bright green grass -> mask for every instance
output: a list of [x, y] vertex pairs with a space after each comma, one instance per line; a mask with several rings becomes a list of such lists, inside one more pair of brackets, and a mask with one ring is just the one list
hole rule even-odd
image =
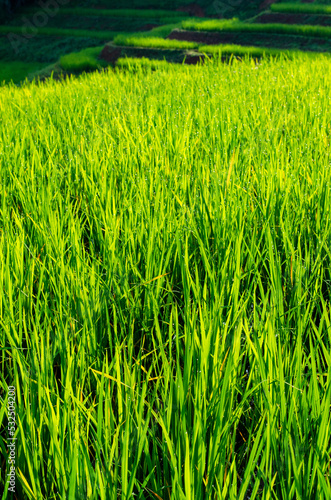
[[145, 47], [154, 48], [182, 49], [193, 49], [198, 47], [200, 45], [196, 42], [191, 42], [165, 39], [157, 37], [137, 37], [125, 35], [118, 35], [114, 40], [114, 44], [121, 46]]
[[102, 62], [98, 58], [99, 55], [103, 48], [103, 46], [85, 49], [79, 52], [67, 54], [68, 55], [61, 56], [59, 63], [63, 70], [68, 71], [76, 72], [96, 70], [102, 67]]
[[25, 62], [17, 61], [12, 62], [8, 61], [0, 61], [0, 85], [4, 83], [8, 83], [12, 81], [15, 83], [18, 83], [42, 68], [44, 65], [38, 62], [34, 63]]
[[[157, 60], [149, 59], [144, 57], [140, 58], [128, 57], [123, 58], [119, 58], [116, 62], [116, 66], [121, 69], [134, 70], [143, 68], [152, 69], [156, 69], [167, 68], [170, 63], [165, 60]], [[171, 64], [176, 64], [175, 62]]]
[[267, 33], [284, 34], [304, 36], [311, 36], [323, 38], [331, 38], [331, 27], [316, 26], [275, 23], [263, 24], [245, 23], [234, 20], [208, 20], [204, 21], [192, 20], [187, 20], [182, 22], [182, 26], [184, 29], [198, 31], [217, 31], [240, 32], [250, 32]]
[[318, 14], [331, 14], [331, 6], [324, 5], [318, 4], [309, 4], [287, 3], [277, 3], [275, 4], [271, 4], [270, 8], [273, 12], [290, 13], [297, 13]]
[[291, 50], [285, 51], [280, 49], [276, 49], [259, 47], [253, 47], [230, 44], [226, 44], [222, 45], [199, 45], [199, 51], [205, 53], [223, 55], [245, 56], [260, 57], [270, 56], [275, 57], [275, 56], [296, 57], [300, 54], [300, 51], [295, 50]]
[[[312, 59], [303, 56], [290, 62], [285, 58], [188, 67], [168, 65], [157, 71], [94, 73], [68, 82], [0, 88], [0, 250], [0, 316], [1, 454], [5, 457], [7, 441], [6, 387], [14, 384], [17, 393], [16, 492], [21, 499], [191, 499], [330, 499], [331, 313], [330, 309], [331, 257], [330, 59], [323, 57]], [[3, 460], [1, 485], [7, 471]]]
[[147, 31], [123, 34], [123, 33], [117, 35], [114, 39], [114, 43], [120, 44], [119, 42], [124, 45], [126, 44], [126, 40], [130, 38], [165, 38], [170, 35], [171, 32], [176, 29], [180, 29], [182, 26], [181, 22], [177, 23], [173, 23], [156, 27], [149, 31]]
[[130, 41], [134, 39], [134, 43], [138, 43], [137, 41], [139, 38], [139, 44], [144, 43], [140, 40], [144, 38], [154, 39], [158, 38], [159, 39], [165, 39], [173, 30], [181, 28], [181, 23], [170, 23], [172, 24], [165, 25], [158, 27], [152, 29], [152, 30], [145, 32], [139, 32], [123, 34], [118, 34], [114, 39], [114, 43], [117, 45], [130, 45]]

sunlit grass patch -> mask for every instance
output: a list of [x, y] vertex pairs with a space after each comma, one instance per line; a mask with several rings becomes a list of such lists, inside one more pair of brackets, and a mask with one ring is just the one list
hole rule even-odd
[[150, 59], [143, 57], [139, 58], [129, 57], [125, 57], [123, 58], [119, 58], [116, 62], [116, 66], [121, 69], [136, 70], [141, 68], [154, 69], [158, 69], [167, 68], [170, 63], [164, 60], [156, 60]]
[[63, 70], [76, 72], [79, 71], [95, 70], [101, 68], [102, 62], [98, 58], [103, 46], [98, 47], [85, 49], [77, 53], [73, 53], [65, 55], [61, 57], [59, 63]]
[[331, 6], [319, 4], [313, 3], [315, 4], [310, 4], [294, 3], [288, 2], [290, 3], [272, 3], [270, 6], [271, 11], [275, 12], [286, 13], [298, 13], [330, 15], [331, 13]]
[[[281, 57], [290, 59], [300, 57], [305, 55], [301, 51], [295, 50], [285, 50], [251, 46], [253, 47], [231, 44], [221, 44], [219, 45], [199, 45], [199, 52], [216, 55], [227, 55], [240, 56], [245, 57], [245, 56], [262, 58], [263, 57]], [[313, 53], [308, 53], [306, 57], [313, 57], [317, 55]]]
[[165, 39], [156, 37], [132, 37], [127, 35], [123, 36], [120, 35], [115, 38], [114, 43], [120, 46], [145, 47], [154, 48], [181, 49], [192, 49], [196, 48], [200, 45], [195, 42], [182, 41]]
[[[329, 57], [233, 59], [227, 64], [216, 61], [193, 67], [163, 63], [158, 68], [127, 60], [129, 70], [112, 69], [57, 82], [0, 87], [0, 383], [2, 402], [6, 403], [7, 387], [15, 385], [17, 395], [16, 497], [29, 499], [74, 498], [115, 500], [137, 498], [236, 500], [305, 498], [326, 500], [330, 498], [331, 310], [331, 186], [330, 181], [331, 65]], [[0, 435], [3, 454], [8, 452], [7, 413], [3, 404]], [[2, 479], [9, 471], [4, 462]]]

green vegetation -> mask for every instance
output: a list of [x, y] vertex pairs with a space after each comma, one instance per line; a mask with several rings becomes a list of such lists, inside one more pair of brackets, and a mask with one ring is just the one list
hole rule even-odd
[[217, 31], [240, 32], [250, 32], [265, 33], [284, 34], [306, 36], [310, 36], [322, 38], [331, 38], [331, 27], [316, 26], [274, 23], [262, 24], [244, 23], [237, 20], [208, 20], [204, 21], [192, 20], [187, 20], [182, 22], [182, 26], [184, 29], [198, 31]]
[[103, 46], [97, 47], [85, 49], [77, 53], [72, 53], [65, 55], [61, 57], [59, 62], [62, 69], [66, 71], [77, 72], [89, 71], [96, 70], [101, 68], [103, 64], [98, 58], [103, 48]]
[[[49, 19], [47, 26], [47, 28], [57, 29], [61, 29], [79, 30], [85, 32], [88, 30], [93, 32], [100, 31], [108, 31], [122, 33], [131, 33], [144, 31], [148, 31], [148, 25], [158, 27], [165, 24], [173, 24], [174, 22], [178, 22], [178, 18], [168, 17], [170, 18], [150, 18], [148, 19], [137, 16], [127, 17], [117, 17], [113, 18], [105, 16], [84, 16], [64, 15]], [[17, 16], [7, 24], [11, 26], [21, 26], [22, 22]], [[189, 18], [188, 17], [182, 18], [181, 20]]]
[[[180, 7], [192, 5], [193, 3], [201, 7], [207, 17], [218, 15], [222, 15], [226, 17], [233, 16], [234, 9], [240, 18], [249, 18], [257, 14], [262, 0], [253, 0], [240, 2], [207, 0], [197, 0], [193, 2], [190, 0], [162, 0], [162, 2], [155, 0], [121, 0], [120, 5], [122, 11], [122, 9], [153, 10], [160, 10], [160, 6], [164, 10], [173, 13]], [[70, 0], [70, 8], [90, 8], [91, 4], [91, 0]], [[99, 5], [107, 9], [118, 9], [119, 4], [118, 0], [102, 0]]]
[[[192, 3], [192, 0], [160, 0], [138, 0], [121, 0], [121, 9], [135, 9], [139, 10], [154, 9], [160, 10], [160, 3], [163, 11], [164, 10], [174, 11], [178, 8], [184, 5], [188, 5]], [[70, 0], [70, 6], [72, 5], [79, 8], [84, 7], [89, 8], [91, 5], [91, 0]], [[118, 0], [102, 0], [102, 6], [106, 6], [108, 10], [109, 9], [118, 9], [119, 4]], [[198, 0], [194, 2], [204, 8], [211, 5], [213, 2], [213, 0]]]
[[198, 31], [219, 31], [228, 30], [234, 27], [240, 27], [242, 23], [236, 18], [228, 20], [221, 19], [221, 20], [216, 19], [204, 20], [203, 21], [196, 19], [190, 19], [186, 20], [181, 23], [181, 27], [184, 29]]
[[[104, 13], [96, 9], [92, 12], [98, 12], [98, 16], [65, 15], [64, 9], [59, 12], [57, 16], [50, 17], [47, 24], [44, 28], [33, 29], [33, 13], [38, 11], [38, 8], [23, 11], [32, 24], [28, 27], [22, 24], [22, 17], [18, 16], [13, 18], [4, 26], [0, 26], [0, 61], [15, 62], [6, 68], [6, 74], [4, 79], [8, 82], [8, 71], [17, 65], [18, 69], [13, 76], [14, 81], [18, 83], [16, 74], [21, 74], [22, 80], [31, 73], [26, 63], [43, 63], [47, 65], [56, 65], [55, 73], [60, 66], [67, 71], [79, 72], [95, 69], [105, 66], [104, 62], [98, 61], [93, 54], [93, 48], [100, 45], [102, 41], [106, 42], [110, 41], [119, 34], [137, 37], [165, 37], [171, 33], [172, 29], [179, 27], [181, 20], [186, 18], [185, 14], [177, 12], [165, 11], [140, 11], [134, 16], [135, 11], [125, 10], [112, 11], [115, 17], [105, 17]], [[138, 31], [146, 25], [146, 20], [157, 24], [167, 22], [171, 24], [162, 25], [150, 32], [142, 32]], [[163, 19], [156, 19], [150, 15], [161, 15]], [[91, 55], [84, 50], [88, 48], [92, 48]], [[80, 9], [71, 9], [72, 13]], [[23, 68], [27, 68], [24, 74]], [[124, 15], [127, 17], [118, 17]]]
[[[63, 55], [73, 52], [78, 52], [84, 49], [92, 47], [100, 46], [100, 39], [91, 38], [69, 37], [39, 36], [34, 37], [28, 40], [22, 38], [14, 39], [14, 46], [12, 46], [10, 40], [5, 36], [0, 37], [0, 60], [4, 62], [35, 62], [49, 64], [56, 62]], [[15, 52], [14, 48], [18, 49]]]
[[8, 83], [12, 81], [14, 83], [18, 83], [23, 80], [24, 80], [26, 76], [34, 73], [41, 69], [43, 65], [37, 62], [30, 63], [26, 62], [20, 62], [0, 61], [0, 85], [4, 83]]
[[[149, 32], [135, 33], [131, 35], [125, 34], [121, 34], [114, 38], [114, 44], [121, 46], [142, 47], [148, 48], [198, 49], [203, 52], [228, 54], [232, 47], [234, 51], [233, 54], [239, 56], [249, 55], [258, 57], [269, 56], [276, 56], [283, 52], [290, 58], [300, 52], [295, 45], [291, 48], [285, 49], [265, 47], [266, 46], [255, 47], [251, 46], [246, 40], [235, 44], [230, 44], [210, 46], [205, 45], [205, 42], [194, 42], [177, 40], [161, 39], [168, 36], [174, 29], [183, 28], [190, 30], [205, 31], [234, 32], [239, 33], [272, 32], [275, 26], [274, 24], [270, 30], [269, 25], [264, 25], [241, 23], [237, 19], [227, 20], [204, 20], [190, 19], [183, 22], [155, 28]], [[316, 52], [321, 52], [323, 47], [310, 45], [310, 49]], [[302, 28], [312, 28], [309, 26], [299, 26]], [[279, 26], [288, 26], [291, 31], [292, 26], [284, 25]]]
[[[0, 250], [0, 323], [1, 450], [7, 451], [7, 386], [16, 386], [16, 498], [138, 499], [300, 499], [330, 499], [331, 353], [331, 231], [330, 140], [331, 106], [330, 58], [320, 58], [297, 57], [292, 61], [282, 58], [187, 67], [164, 64], [157, 72], [135, 66], [134, 71], [95, 73], [64, 82], [0, 87]], [[7, 469], [1, 467], [1, 485], [5, 485]], [[10, 497], [5, 486], [3, 500]]]
[[113, 40], [116, 45], [130, 45], [129, 41], [133, 39], [138, 40], [139, 38], [139, 43], [145, 43], [140, 40], [147, 38], [160, 39], [164, 39], [169, 36], [172, 31], [181, 27], [181, 23], [173, 23], [171, 24], [165, 25], [158, 27], [152, 29], [152, 30], [145, 32], [139, 32], [128, 34], [118, 34]]
[[276, 57], [281, 57], [279, 56], [290, 58], [297, 57], [301, 53], [296, 50], [290, 50], [286, 51], [278, 49], [265, 48], [261, 47], [252, 47], [230, 44], [226, 44], [222, 45], [199, 45], [199, 51], [203, 53], [220, 55], [247, 56], [257, 57], [259, 58], [267, 56]]
[[[170, 35], [170, 34], [173, 30], [181, 27], [181, 23], [177, 23], [173, 23], [154, 28], [148, 32], [132, 33], [128, 36], [137, 38], [138, 36], [139, 38], [152, 37], [165, 38]], [[115, 39], [116, 41], [116, 36]]]
[[[129, 17], [152, 18], [177, 18], [179, 19], [188, 16], [183, 12], [151, 9], [147, 10], [137, 9], [95, 9], [78, 7], [76, 8], [64, 8], [66, 7], [60, 9], [57, 15], [92, 16], [107, 16], [116, 18], [117, 17], [122, 18]], [[40, 8], [35, 8], [31, 9], [26, 9], [26, 13], [32, 13], [40, 11]]]
[[[293, 49], [287, 50], [277, 49], [262, 47], [246, 46], [234, 44], [207, 45], [197, 42], [193, 42], [147, 37], [132, 37], [119, 35], [115, 38], [114, 43], [119, 46], [152, 48], [173, 49], [198, 49], [199, 52], [204, 53], [224, 55], [245, 56], [259, 57], [271, 56], [273, 57], [282, 55], [293, 58], [303, 53], [298, 50]], [[306, 54], [310, 57], [313, 57], [317, 54], [311, 53]]]
[[[50, 28], [38, 28], [38, 32], [35, 36], [44, 36], [83, 37], [91, 37], [109, 41], [118, 35], [118, 32], [104, 31], [96, 31], [88, 30], [72, 29]], [[0, 26], [0, 34], [17, 34], [22, 36], [25, 32], [22, 32], [22, 27], [18, 26], [9, 25]]]
[[168, 68], [169, 64], [166, 60], [154, 60], [143, 57], [139, 58], [129, 57], [124, 58], [119, 58], [116, 62], [116, 66], [121, 69], [126, 69], [130, 71], [144, 69], [142, 68], [153, 69], [157, 69]]
[[[85, 49], [100, 46], [101, 41], [106, 42], [115, 41], [116, 45], [134, 48], [149, 49], [144, 55], [160, 60], [164, 57], [170, 62], [180, 62], [181, 56], [175, 50], [193, 49], [202, 46], [200, 42], [177, 40], [160, 40], [167, 38], [174, 29], [202, 30], [235, 33], [232, 38], [226, 35], [223, 41], [227, 43], [227, 47], [221, 50], [225, 55], [233, 45], [235, 55], [243, 56], [249, 54], [256, 56], [278, 54], [279, 50], [299, 50], [321, 52], [330, 51], [331, 35], [331, 27], [311, 26], [315, 21], [309, 22], [310, 26], [269, 23], [246, 23], [238, 20], [256, 15], [261, 6], [261, 1], [244, 2], [235, 7], [227, 3], [204, 0], [199, 1], [200, 10], [196, 15], [220, 16], [224, 19], [198, 18], [189, 18], [190, 13], [176, 10], [179, 6], [190, 5], [191, 1], [166, 0], [162, 5], [162, 9], [156, 8], [161, 4], [151, 0], [136, 1], [130, 0], [121, 2], [121, 9], [115, 8], [119, 3], [112, 0], [103, 0], [103, 4], [92, 4], [86, 0], [71, 0], [70, 5], [59, 6], [52, 14], [43, 14], [46, 20], [40, 16], [38, 23], [35, 17], [36, 13], [42, 13], [45, 8], [40, 5], [19, 10], [17, 15], [7, 20], [7, 24], [0, 26], [0, 60], [22, 63], [45, 63], [77, 73], [82, 69], [87, 70], [97, 69], [105, 65], [92, 55], [85, 53]], [[125, 55], [135, 58], [142, 55], [143, 51], [126, 50]], [[68, 38], [80, 40], [68, 47]], [[229, 20], [230, 13], [239, 16]], [[209, 41], [216, 44], [222, 41], [220, 36], [220, 40]], [[208, 52], [220, 52], [215, 47]], [[42, 23], [43, 27], [37, 28], [35, 24]], [[163, 54], [157, 54], [158, 49], [162, 50]], [[44, 41], [48, 36], [50, 41]], [[169, 54], [164, 52], [169, 48]], [[205, 44], [207, 40], [200, 40]], [[252, 50], [253, 45], [258, 47]]]
[[195, 42], [182, 41], [165, 39], [157, 37], [133, 37], [122, 35], [124, 36], [118, 35], [114, 40], [114, 44], [118, 45], [138, 47], [161, 48], [176, 49], [192, 49], [196, 48], [200, 45]]
[[286, 13], [296, 13], [319, 14], [327, 14], [325, 15], [331, 14], [331, 6], [324, 5], [320, 4], [309, 4], [287, 3], [274, 3], [269, 7], [273, 12]]

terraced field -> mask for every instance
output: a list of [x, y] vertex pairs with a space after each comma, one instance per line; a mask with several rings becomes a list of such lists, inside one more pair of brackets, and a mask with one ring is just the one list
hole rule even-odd
[[[33, 77], [37, 68], [39, 77], [46, 77], [52, 73], [55, 77], [88, 70], [96, 70], [115, 65], [125, 57], [142, 59], [141, 63], [146, 65], [146, 59], [191, 64], [199, 62], [207, 55], [219, 53], [224, 60], [232, 57], [275, 55], [285, 52], [290, 55], [300, 51], [331, 53], [331, 14], [327, 5], [318, 4], [251, 2], [243, 2], [235, 8], [225, 2], [201, 2], [195, 5], [164, 1], [162, 10], [152, 1], [145, 3], [145, 10], [133, 2], [121, 3], [122, 9], [115, 9], [116, 3], [108, 0], [92, 5], [88, 2], [73, 2], [58, 9], [56, 15], [48, 16], [38, 7], [23, 10], [0, 27], [0, 72], [8, 81], [10, 74], [9, 61], [16, 70], [14, 78], [17, 82], [26, 76]], [[238, 20], [220, 21], [233, 16], [237, 16]], [[17, 69], [21, 65], [22, 75]]]
[[[8, 20], [7, 24], [0, 26], [0, 80], [1, 78], [1, 65], [4, 72], [8, 73], [8, 61], [14, 66], [24, 66], [25, 72], [29, 67], [34, 68], [37, 62], [46, 68], [46, 75], [53, 71], [60, 74], [62, 69], [59, 63], [60, 57], [70, 53], [80, 51], [91, 47], [102, 46], [114, 38], [117, 34], [144, 31], [148, 31], [152, 28], [175, 22], [188, 17], [185, 13], [160, 10], [141, 10], [137, 11], [127, 10], [101, 10], [76, 8], [72, 7], [67, 9], [63, 8], [59, 10], [55, 16], [48, 16], [39, 8], [22, 9], [19, 14]], [[23, 70], [23, 75], [17, 75], [15, 82], [26, 76]], [[95, 66], [103, 67], [101, 62]], [[84, 69], [88, 69], [85, 65]]]

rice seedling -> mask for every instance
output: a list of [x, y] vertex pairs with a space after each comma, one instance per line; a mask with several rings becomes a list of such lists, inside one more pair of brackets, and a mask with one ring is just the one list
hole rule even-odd
[[331, 6], [319, 4], [309, 4], [287, 3], [278, 3], [272, 4], [270, 6], [271, 11], [275, 12], [286, 13], [290, 13], [323, 14], [327, 15], [331, 13]]
[[[0, 87], [0, 357], [0, 445], [3, 465], [7, 458], [8, 442], [7, 386], [16, 388], [16, 496], [23, 499], [60, 498], [119, 500], [138, 499], [330, 499], [331, 318], [330, 314], [331, 90], [329, 57], [297, 57], [290, 60], [285, 57], [210, 63], [195, 67], [164, 64], [156, 71], [134, 66], [133, 71], [117, 69], [62, 81]], [[6, 465], [0, 472], [2, 498], [9, 499]]]
[[[165, 60], [155, 60], [144, 57], [139, 58], [129, 57], [121, 57], [116, 61], [116, 65], [118, 68], [125, 69], [132, 71], [136, 69], [144, 68], [153, 69], [158, 69], [166, 67], [171, 63]], [[175, 64], [177, 63], [172, 63]]]
[[63, 70], [76, 72], [96, 70], [102, 67], [102, 61], [98, 60], [98, 57], [103, 47], [101, 46], [97, 47], [85, 49], [77, 53], [72, 53], [62, 56], [59, 61], [60, 65]]
[[136, 32], [134, 33], [118, 34], [114, 39], [114, 43], [120, 45], [126, 45], [126, 39], [135, 38], [135, 39], [140, 38], [165, 38], [170, 35], [171, 32], [176, 29], [181, 28], [181, 23], [170, 23], [170, 24], [159, 26], [154, 28], [149, 31]]
[[146, 37], [138, 37], [127, 35], [118, 35], [114, 40], [115, 44], [120, 46], [145, 47], [154, 48], [181, 49], [193, 49], [198, 47], [199, 43], [195, 42], [183, 41], [166, 39], [159, 37]]
[[[245, 56], [262, 58], [269, 57], [283, 57], [291, 59], [303, 56], [303, 53], [297, 50], [283, 50], [270, 48], [258, 47], [252, 47], [239, 45], [227, 44], [222, 45], [199, 45], [198, 49], [199, 52], [221, 56], [226, 55], [240, 56], [245, 57]], [[319, 57], [318, 53], [311, 52], [307, 52], [305, 57]], [[329, 56], [329, 54], [325, 54], [325, 58]]]

